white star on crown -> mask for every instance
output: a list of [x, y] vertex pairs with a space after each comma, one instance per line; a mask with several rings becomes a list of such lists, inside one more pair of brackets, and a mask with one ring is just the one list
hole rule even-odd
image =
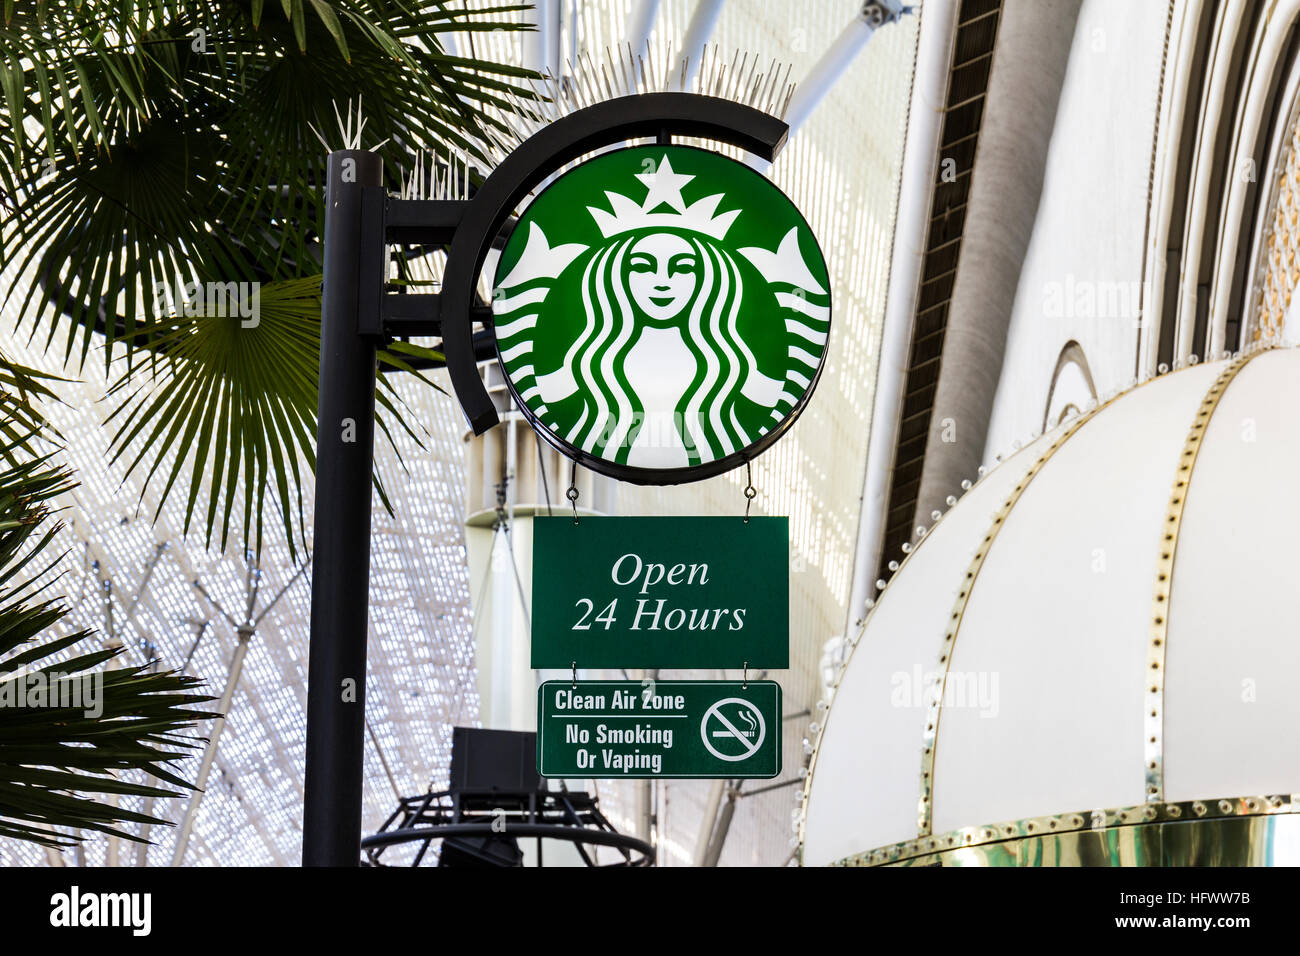
[[[691, 230], [721, 241], [741, 210], [737, 209], [717, 215], [717, 208], [723, 197], [721, 193], [702, 198], [687, 206], [681, 195], [681, 188], [696, 177], [692, 175], [675, 173], [666, 153], [653, 172], [635, 175], [648, 189], [646, 200], [640, 204], [626, 196], [610, 191], [605, 192], [612, 212], [590, 206], [586, 207], [605, 238], [636, 229], [656, 227]], [[673, 212], [654, 212], [662, 205], [668, 205]]]

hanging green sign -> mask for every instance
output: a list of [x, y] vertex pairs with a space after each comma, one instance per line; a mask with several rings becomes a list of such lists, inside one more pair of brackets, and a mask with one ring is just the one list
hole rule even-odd
[[599, 472], [634, 482], [664, 484], [701, 479], [749, 461], [787, 430], [811, 395], [823, 365], [831, 319], [827, 268], [812, 231], [794, 205], [765, 177], [726, 156], [692, 147], [657, 144], [598, 155], [561, 176], [527, 206], [504, 249], [496, 273], [493, 308], [498, 357], [518, 405], [533, 426], [564, 454]]
[[773, 681], [644, 681], [548, 681], [538, 689], [538, 772], [545, 777], [586, 778], [772, 778], [781, 772], [781, 687]]
[[576, 525], [571, 517], [534, 518], [531, 664], [534, 668], [609, 667], [668, 668], [785, 668], [789, 666], [789, 531], [786, 517], [633, 517], [583, 517]]

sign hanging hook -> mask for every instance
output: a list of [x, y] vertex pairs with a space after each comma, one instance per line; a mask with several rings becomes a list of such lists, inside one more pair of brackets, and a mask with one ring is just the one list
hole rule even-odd
[[746, 499], [746, 506], [744, 519], [744, 523], [748, 523], [750, 519], [750, 509], [753, 501], [757, 494], [756, 488], [754, 487], [752, 479], [752, 467], [750, 461], [746, 459], [747, 484], [744, 490], [744, 495]]
[[743, 663], [742, 674], [742, 690], [746, 690], [748, 685], [748, 673], [747, 675], [748, 664], [747, 660]]
[[571, 689], [576, 690], [577, 681], [576, 666], [576, 659], [572, 663], [572, 670]]
[[579, 519], [577, 509], [577, 502], [579, 494], [576, 484], [576, 459], [571, 464], [571, 469], [570, 484], [566, 492], [566, 497], [570, 502], [572, 506], [575, 526], [579, 524]]

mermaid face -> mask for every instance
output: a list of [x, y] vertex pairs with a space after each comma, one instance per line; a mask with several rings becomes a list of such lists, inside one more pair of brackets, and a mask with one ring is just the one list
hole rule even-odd
[[638, 307], [653, 321], [668, 322], [674, 319], [691, 300], [696, 291], [699, 265], [696, 251], [684, 237], [669, 233], [655, 233], [638, 240], [628, 253], [628, 288]]

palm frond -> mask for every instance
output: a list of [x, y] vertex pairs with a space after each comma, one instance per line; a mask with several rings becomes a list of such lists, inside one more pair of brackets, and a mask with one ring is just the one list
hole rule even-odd
[[[175, 314], [138, 334], [152, 336], [158, 350], [149, 364], [125, 371], [109, 390], [119, 401], [108, 420], [113, 426], [112, 460], [126, 460], [128, 474], [146, 468], [142, 495], [155, 479], [163, 482], [159, 510], [178, 480], [185, 481], [185, 534], [196, 524], [204, 528], [205, 544], [226, 546], [240, 495], [249, 518], [243, 525], [243, 549], [260, 550], [264, 532], [265, 500], [259, 489], [272, 487], [282, 529], [293, 556], [306, 540], [299, 460], [313, 469], [320, 337], [320, 276], [262, 284], [256, 324], [202, 312]], [[389, 377], [380, 375], [380, 431], [394, 441], [386, 417], [419, 445], [421, 438], [401, 414], [402, 401]], [[395, 343], [380, 356], [387, 368], [412, 370], [405, 357], [436, 358], [438, 353], [405, 343]], [[388, 502], [381, 483], [375, 478], [383, 501]]]
[[39, 403], [43, 401], [57, 401], [57, 396], [49, 384], [66, 381], [61, 377], [16, 364], [0, 352], [0, 460], [12, 465], [19, 463], [18, 453], [31, 457], [39, 454], [41, 442], [56, 442], [60, 435], [44, 414]]
[[[448, 31], [521, 30], [524, 4], [467, 6], [445, 0], [283, 0], [278, 4], [249, 0], [125, 0], [112, 4], [51, 0], [35, 5], [7, 4], [0, 32], [0, 265], [36, 275], [21, 304], [26, 328], [65, 362], [84, 364], [100, 341], [116, 398], [114, 454], [161, 483], [161, 502], [184, 499], [186, 528], [202, 520], [209, 543], [234, 537], [260, 550], [267, 497], [280, 512], [278, 527], [296, 551], [302, 540], [302, 483], [312, 468], [319, 311], [297, 285], [321, 274], [325, 158], [312, 131], [332, 125], [337, 105], [355, 99], [366, 104], [366, 139], [380, 142], [391, 189], [398, 188], [398, 170], [418, 150], [486, 160], [482, 147], [503, 129], [486, 106], [532, 95], [528, 70], [448, 54], [442, 39]], [[159, 304], [157, 291], [190, 281], [261, 283], [264, 312], [278, 293], [283, 307], [254, 331], [227, 322], [180, 320]], [[377, 405], [382, 434], [418, 434], [392, 388], [382, 387]], [[390, 369], [410, 369], [410, 352], [397, 345], [387, 353]]]
[[522, 24], [507, 15], [526, 6], [503, 6], [470, 11], [433, 4], [295, 1], [270, 6], [227, 0], [206, 4], [124, 3], [106, 18], [90, 4], [67, 1], [43, 5], [44, 16], [16, 14], [0, 31], [0, 53], [6, 53], [0, 101], [0, 184], [13, 204], [0, 265], [36, 263], [41, 279], [24, 308], [35, 322], [66, 312], [82, 342], [64, 342], [64, 357], [85, 360], [95, 331], [114, 343], [138, 348], [140, 338], [118, 338], [139, 320], [157, 320], [150, 293], [156, 286], [193, 273], [208, 279], [243, 281], [302, 277], [319, 270], [325, 158], [311, 130], [332, 125], [336, 104], [355, 98], [368, 104], [366, 121], [391, 170], [418, 148], [444, 153], [448, 147], [477, 158], [492, 121], [477, 107], [502, 101], [502, 91], [531, 97], [526, 70], [444, 55], [439, 35], [453, 28], [519, 29]]
[[[167, 767], [200, 743], [182, 732], [195, 722], [215, 715], [187, 708], [214, 698], [194, 693], [198, 680], [172, 671], [152, 672], [146, 665], [107, 669], [123, 648], [75, 651], [93, 640], [92, 632], [80, 629], [61, 636], [51, 633], [68, 611], [61, 601], [46, 597], [58, 557], [48, 554], [58, 528], [49, 517], [52, 500], [73, 486], [69, 473], [46, 456], [21, 461], [21, 448], [3, 445], [11, 464], [0, 471], [0, 837], [28, 840], [50, 846], [67, 846], [79, 839], [67, 831], [96, 831], [138, 841], [138, 835], [121, 827], [127, 823], [161, 823], [165, 821], [95, 799], [96, 795], [176, 796], [190, 787]], [[81, 687], [97, 687], [92, 701], [81, 695]], [[145, 773], [167, 786], [143, 783]]]

